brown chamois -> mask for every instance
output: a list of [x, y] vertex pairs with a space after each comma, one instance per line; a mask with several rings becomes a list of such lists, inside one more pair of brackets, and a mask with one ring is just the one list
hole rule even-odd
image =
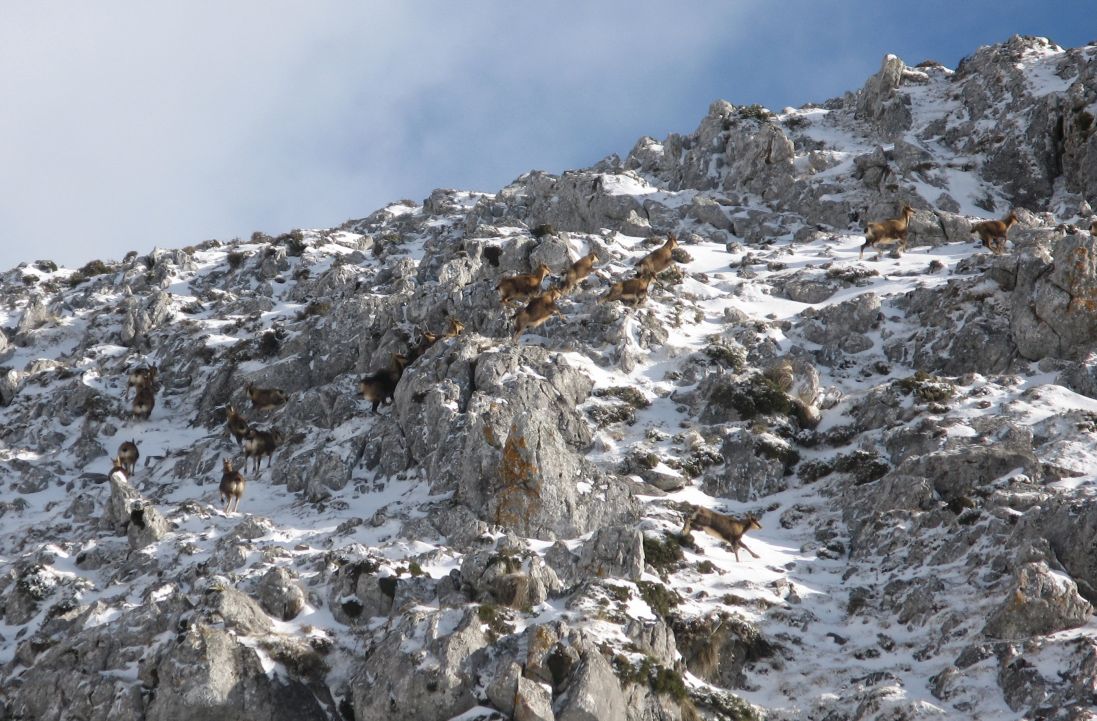
[[763, 528], [755, 515], [749, 514], [742, 520], [704, 508], [693, 507], [687, 515], [680, 535], [687, 537], [693, 528], [709, 531], [714, 535], [728, 542], [731, 546], [737, 562], [739, 561], [738, 551], [740, 547], [756, 558], [760, 557], [742, 542], [742, 536], [749, 530]]
[[122, 479], [127, 479], [125, 470], [125, 466], [121, 459], [115, 457], [112, 461], [112, 467], [110, 473], [108, 474], [108, 478], [113, 476], [116, 472], [121, 475]]
[[128, 399], [130, 388], [135, 388], [138, 390], [146, 386], [152, 388], [156, 382], [158, 370], [156, 366], [150, 366], [135, 369], [129, 373], [127, 384], [124, 395], [124, 400]]
[[450, 326], [449, 329], [443, 334], [442, 338], [452, 338], [461, 334], [464, 329], [464, 324], [452, 316], [448, 318]]
[[564, 294], [560, 287], [554, 287], [532, 298], [526, 306], [515, 315], [515, 330], [511, 339], [517, 341], [518, 337], [527, 329], [538, 327], [544, 323], [554, 314], [559, 314], [560, 311], [555, 302]]
[[286, 403], [288, 399], [288, 394], [283, 390], [276, 388], [260, 388], [250, 382], [245, 385], [245, 390], [249, 397], [254, 408], [261, 411], [268, 411]]
[[244, 470], [247, 470], [247, 458], [255, 458], [254, 472], [258, 473], [261, 465], [261, 460], [264, 455], [268, 457], [268, 469], [271, 465], [273, 453], [283, 441], [283, 435], [277, 429], [261, 430], [254, 428], [250, 428], [244, 441], [245, 466]]
[[151, 385], [146, 385], [138, 387], [132, 405], [132, 417], [141, 419], [148, 420], [155, 405], [155, 395]]
[[226, 419], [228, 430], [240, 447], [250, 428], [246, 420], [235, 409], [232, 405], [228, 405], [226, 411]]
[[1008, 231], [1012, 225], [1019, 221], [1012, 209], [1003, 220], [990, 220], [978, 222], [972, 225], [971, 232], [978, 235], [983, 246], [995, 254], [1002, 254], [1005, 250]]
[[408, 364], [408, 357], [402, 354], [393, 353], [391, 366], [371, 374], [362, 377], [358, 384], [358, 389], [364, 399], [372, 401], [372, 413], [377, 414], [379, 405], [392, 402], [394, 393], [404, 369]]
[[221, 500], [224, 505], [223, 513], [229, 513], [229, 506], [235, 501], [232, 513], [238, 511], [239, 502], [243, 495], [245, 487], [245, 479], [241, 472], [233, 469], [233, 462], [229, 459], [223, 459], [223, 472], [219, 486]]
[[427, 352], [442, 336], [433, 333], [429, 331], [420, 331], [420, 339], [418, 344], [410, 349], [407, 355], [407, 365], [409, 365]]
[[648, 254], [636, 264], [636, 271], [638, 276], [648, 274], [653, 276], [657, 275], [669, 267], [673, 261], [673, 250], [678, 247], [678, 243], [674, 234], [668, 234], [668, 239], [661, 247]]
[[584, 279], [592, 272], [593, 266], [597, 259], [595, 252], [590, 252], [573, 263], [566, 272], [562, 289], [565, 294], [570, 292]]
[[620, 300], [636, 308], [646, 302], [649, 286], [654, 276], [650, 274], [643, 274], [634, 278], [612, 284], [609, 290], [597, 301], [602, 303], [614, 300]]
[[898, 244], [901, 251], [906, 251], [909, 220], [915, 211], [912, 207], [904, 203], [901, 208], [899, 217], [876, 222], [871, 222], [866, 225], [865, 232], [865, 241], [861, 248], [859, 257], [863, 258], [864, 249], [869, 246]]
[[136, 463], [140, 456], [135, 440], [124, 441], [120, 446], [116, 457], [123, 465], [123, 469], [127, 477], [131, 477], [135, 472]]
[[1097, 220], [1096, 220], [1091, 223], [1090, 230], [1091, 235], [1096, 236], [1097, 236]]
[[501, 303], [508, 303], [511, 299], [528, 297], [538, 292], [544, 279], [550, 271], [549, 267], [542, 261], [533, 274], [522, 274], [506, 277], [500, 280], [496, 287], [500, 294]]

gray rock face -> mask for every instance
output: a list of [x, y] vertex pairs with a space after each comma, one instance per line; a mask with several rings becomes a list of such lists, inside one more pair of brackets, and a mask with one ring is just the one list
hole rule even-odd
[[284, 621], [289, 621], [296, 617], [304, 607], [306, 599], [304, 590], [290, 572], [283, 568], [277, 567], [271, 569], [261, 577], [257, 585], [256, 592], [260, 604], [267, 613]]
[[[591, 440], [589, 426], [576, 407], [587, 398], [593, 385], [590, 379], [543, 349], [526, 346], [481, 352], [479, 342], [470, 337], [456, 344], [453, 354], [426, 356], [416, 365], [421, 371], [398, 387], [395, 402], [396, 413], [411, 456], [419, 460], [439, 490], [456, 489], [458, 499], [483, 520], [538, 537], [574, 537], [613, 519], [634, 514], [636, 506], [623, 487], [594, 469], [581, 455]], [[595, 503], [589, 492], [581, 492], [579, 482], [592, 482], [615, 500], [611, 504]]]
[[395, 721], [419, 721], [423, 719], [450, 718], [470, 709], [477, 704], [473, 693], [477, 671], [485, 656], [482, 650], [489, 642], [474, 611], [449, 610], [438, 613], [410, 612], [388, 628], [374, 645], [369, 656], [354, 673], [350, 686], [356, 718], [365, 719], [391, 719]]
[[1065, 235], [1056, 243], [1051, 264], [1041, 262], [1035, 258], [1019, 266], [1011, 311], [1011, 329], [1020, 354], [1031, 361], [1050, 356], [1072, 360], [1081, 360], [1092, 351], [1097, 340], [1097, 266], [1097, 239], [1085, 234]]
[[868, 79], [856, 99], [855, 114], [860, 118], [874, 125], [886, 138], [894, 139], [911, 127], [912, 121], [909, 97], [895, 93], [901, 84], [906, 67], [900, 59], [892, 54], [884, 58], [877, 74]]
[[733, 498], [739, 501], [753, 500], [785, 490], [789, 485], [788, 471], [795, 463], [795, 452], [788, 443], [772, 435], [759, 436], [746, 429], [739, 428], [731, 431], [725, 439], [720, 452], [724, 459], [723, 473], [706, 475], [701, 488], [708, 494], [719, 497]]
[[552, 567], [565, 585], [571, 585], [588, 578], [621, 577], [634, 581], [641, 579], [645, 563], [642, 532], [634, 527], [611, 526], [597, 530], [589, 540], [583, 543], [578, 555], [568, 550], [564, 544], [559, 542], [546, 553], [546, 560]]
[[881, 310], [880, 299], [873, 293], [864, 293], [852, 299], [817, 310], [812, 308], [807, 309], [801, 313], [803, 320], [799, 330], [807, 340], [829, 348], [835, 348], [848, 353], [857, 353], [868, 349], [873, 343], [865, 334], [877, 326]]
[[573, 672], [565, 692], [554, 704], [557, 721], [626, 721], [625, 699], [618, 681], [610, 665], [594, 647], [581, 650], [578, 665]]
[[300, 681], [268, 677], [257, 650], [245, 645], [223, 630], [204, 625], [198, 625], [189, 629], [180, 640], [169, 645], [156, 662], [157, 691], [147, 710], [147, 721], [174, 721], [183, 717], [200, 721], [258, 721], [265, 719], [276, 721], [325, 721], [329, 718], [313, 693]]
[[161, 540], [169, 532], [169, 524], [162, 514], [152, 505], [145, 502], [132, 502], [130, 506], [129, 523], [127, 530], [127, 535], [131, 548], [138, 550], [146, 547]]
[[991, 615], [982, 631], [991, 638], [1018, 639], [1053, 633], [1083, 625], [1089, 621], [1093, 611], [1092, 606], [1078, 594], [1077, 586], [1070, 578], [1060, 573], [1052, 572], [1044, 562], [1026, 564], [1017, 571], [1014, 582], [1005, 600]]
[[521, 554], [502, 548], [467, 554], [462, 562], [460, 574], [463, 582], [471, 586], [475, 598], [521, 609], [530, 609], [543, 603], [550, 593], [561, 590], [561, 583], [553, 569], [547, 566], [540, 556], [527, 553]]

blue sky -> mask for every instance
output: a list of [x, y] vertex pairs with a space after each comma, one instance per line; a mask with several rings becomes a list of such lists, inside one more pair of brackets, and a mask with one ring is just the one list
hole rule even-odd
[[1044, 35], [1069, 48], [1097, 39], [1097, 2], [867, 2], [704, 0], [674, 4], [647, 0], [543, 3], [420, 0], [398, 4], [347, 0], [154, 3], [120, 0], [73, 4], [18, 2], [4, 2], [0, 38], [0, 269], [43, 257], [74, 267], [94, 258], [120, 258], [127, 252], [249, 236], [254, 229], [275, 234], [297, 227], [329, 227], [368, 214], [393, 199], [423, 199], [436, 186], [495, 191], [528, 169], [561, 170], [590, 165], [611, 152], [625, 155], [639, 137], [692, 132], [714, 99], [779, 108], [822, 100], [859, 88], [890, 51], [912, 64], [931, 57], [951, 67], [982, 44], [1004, 41], [1014, 33]]

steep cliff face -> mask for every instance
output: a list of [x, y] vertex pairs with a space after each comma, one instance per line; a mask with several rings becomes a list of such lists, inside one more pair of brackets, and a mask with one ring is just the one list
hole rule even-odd
[[[1097, 181], [1097, 47], [1063, 50], [1040, 38], [1018, 38], [976, 51], [954, 71], [929, 62], [913, 69], [892, 55], [856, 94], [782, 113], [717, 101], [693, 134], [640, 140], [630, 154], [560, 176], [531, 172], [494, 195], [439, 189], [420, 204], [401, 202], [334, 229], [205, 244], [64, 270], [40, 260], [0, 275], [0, 483], [0, 709], [15, 719], [714, 719], [1087, 718], [1097, 677], [1094, 448], [1097, 431], [1096, 241], [1089, 231]], [[512, 341], [514, 311], [499, 306], [498, 280], [546, 264], [557, 284], [573, 261], [592, 252], [596, 269], [556, 303], [560, 312]], [[604, 296], [671, 233], [679, 240], [670, 265], [635, 308]], [[906, 253], [863, 247], [865, 222], [894, 216], [903, 202], [913, 206]], [[736, 545], [682, 524], [700, 507], [761, 520]], [[225, 427], [229, 406], [279, 441], [259, 469]], [[358, 381], [393, 365], [395, 353], [408, 360], [390, 401], [372, 412]], [[972, 222], [1017, 211], [1006, 255], [989, 254], [971, 233]], [[131, 370], [156, 366], [152, 414], [133, 417]], [[226, 458], [247, 478], [239, 512], [225, 513], [219, 487]], [[141, 451], [133, 474], [108, 473], [123, 440]], [[254, 404], [246, 386], [285, 390], [277, 402]]]

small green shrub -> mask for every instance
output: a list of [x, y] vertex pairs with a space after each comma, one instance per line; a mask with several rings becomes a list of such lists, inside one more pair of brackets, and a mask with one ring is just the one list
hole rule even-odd
[[308, 246], [303, 233], [300, 229], [295, 229], [290, 232], [279, 236], [275, 239], [274, 243], [284, 245], [289, 256], [301, 256]]
[[657, 536], [643, 535], [643, 546], [645, 557], [645, 561], [662, 574], [675, 569], [684, 558], [680, 542], [677, 537], [664, 534]]
[[955, 386], [951, 383], [919, 370], [910, 377], [893, 381], [892, 385], [897, 388], [906, 395], [914, 395], [921, 403], [942, 403], [952, 398], [955, 394]]
[[88, 278], [109, 273], [112, 272], [112, 268], [100, 260], [92, 260], [80, 268], [78, 272], [82, 274], [86, 278]]
[[773, 113], [759, 104], [752, 104], [744, 106], [737, 107], [737, 113], [740, 118], [764, 121], [771, 119], [773, 117]]
[[652, 404], [639, 389], [629, 386], [616, 386], [607, 388], [598, 389], [593, 392], [596, 397], [613, 397], [625, 402], [635, 409], [643, 409], [648, 407]]
[[681, 603], [681, 598], [677, 593], [660, 583], [655, 582], [639, 581], [637, 585], [642, 598], [657, 615], [664, 618]]

